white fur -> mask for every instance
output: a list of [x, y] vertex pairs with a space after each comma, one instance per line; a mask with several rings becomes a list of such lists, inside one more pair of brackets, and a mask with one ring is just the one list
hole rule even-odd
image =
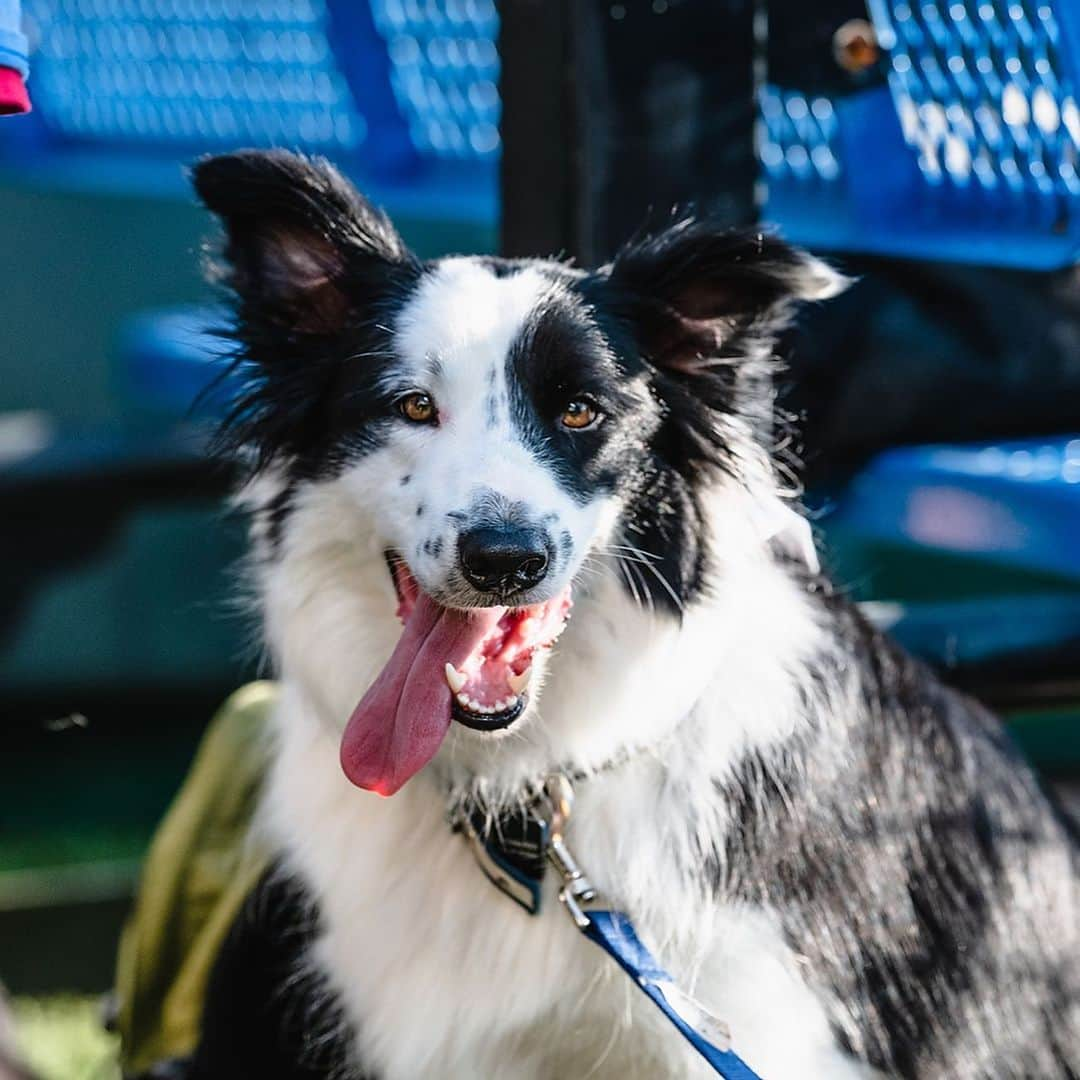
[[[558, 904], [549, 879], [543, 913], [532, 918], [491, 886], [445, 821], [449, 789], [480, 778], [491, 799], [510, 799], [528, 781], [561, 763], [588, 770], [632, 750], [627, 761], [582, 781], [567, 841], [607, 899], [633, 917], [640, 934], [682, 984], [731, 1025], [737, 1050], [765, 1078], [867, 1076], [836, 1047], [826, 1016], [767, 909], [719, 908], [682, 869], [721, 844], [730, 822], [717, 786], [751, 747], [768, 753], [807, 721], [800, 711], [799, 673], [822, 633], [804, 596], [766, 553], [752, 499], [740, 487], [717, 487], [710, 510], [719, 566], [713, 591], [678, 623], [631, 602], [603, 551], [617, 508], [606, 501], [581, 509], [565, 496], [539, 463], [515, 445], [509, 424], [480, 439], [475, 410], [492, 366], [500, 372], [513, 334], [548, 286], [534, 270], [503, 280], [468, 261], [451, 261], [406, 311], [400, 326], [406, 361], [418, 378], [437, 352], [444, 426], [412, 431], [333, 481], [306, 487], [297, 496], [280, 551], [265, 563], [260, 582], [266, 628], [285, 687], [275, 718], [276, 754], [261, 817], [271, 843], [312, 892], [324, 921], [313, 959], [345, 1003], [362, 1061], [386, 1080], [441, 1078], [683, 1077], [713, 1075], [608, 958], [580, 936]], [[414, 510], [399, 510], [401, 472], [416, 476], [408, 490], [441, 514], [465, 504], [476, 483], [560, 516], [575, 539], [576, 601], [573, 620], [553, 651], [529, 713], [500, 737], [455, 725], [434, 761], [390, 800], [352, 787], [338, 767], [338, 742], [345, 721], [389, 656], [400, 633], [382, 552], [389, 543], [411, 552], [420, 534]], [[423, 563], [414, 569], [426, 588], [438, 590], [443, 570]]]

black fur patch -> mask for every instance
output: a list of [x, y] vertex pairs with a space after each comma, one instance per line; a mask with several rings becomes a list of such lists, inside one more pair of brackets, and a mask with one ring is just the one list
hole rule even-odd
[[266, 534], [266, 540], [271, 550], [276, 551], [280, 544], [284, 525], [291, 511], [294, 492], [292, 485], [287, 484], [263, 507], [258, 512], [265, 524]]
[[[739, 418], [742, 431], [761, 433], [763, 418], [772, 416], [772, 346], [799, 298], [818, 294], [823, 285], [807, 258], [766, 233], [723, 229], [707, 221], [680, 218], [654, 233], [644, 233], [625, 246], [610, 265], [588, 274], [545, 262], [531, 264], [553, 280], [549, 297], [532, 315], [512, 346], [507, 362], [511, 418], [522, 442], [548, 466], [570, 496], [584, 503], [605, 494], [617, 493], [627, 506], [622, 522], [626, 587], [643, 605], [679, 613], [698, 596], [707, 567], [700, 496], [721, 471], [740, 478], [746, 445], [732, 445], [726, 417]], [[584, 395], [598, 405], [603, 418], [595, 427], [574, 431], [560, 425], [558, 417], [569, 402]]]
[[[642, 446], [656, 420], [646, 386], [644, 368], [627, 349], [621, 355], [603, 331], [572, 278], [567, 278], [546, 303], [534, 311], [511, 347], [507, 360], [510, 417], [521, 442], [550, 469], [569, 496], [583, 503], [619, 489], [628, 474], [626, 453]], [[561, 415], [569, 403], [583, 394], [595, 400], [604, 416], [593, 428], [573, 431], [560, 424]]]
[[[1046, 888], [1046, 856], [1065, 874], [1075, 836], [1039, 790], [1029, 768], [1010, 747], [997, 720], [975, 703], [943, 686], [821, 581], [810, 584], [836, 637], [813, 665], [808, 716], [829, 717], [830, 729], [812, 729], [782, 754], [749, 755], [722, 788], [734, 822], [724, 849], [706, 857], [719, 901], [767, 906], [782, 913], [782, 926], [812, 985], [829, 1005], [839, 1044], [887, 1075], [909, 1078], [1073, 1077], [1080, 1062], [1080, 970], [1069, 946], [1048, 929], [1064, 912], [1034, 908], [1028, 890]], [[832, 695], [854, 683], [855, 701]]]
[[321, 1080], [346, 1076], [360, 1080], [375, 1080], [348, 1060], [352, 1036], [333, 992], [310, 967], [307, 952], [315, 938], [319, 915], [300, 885], [274, 868], [267, 872], [244, 904], [216, 959], [206, 991], [200, 1045], [179, 1075], [186, 1080], [237, 1080], [243, 1076], [267, 1080]]

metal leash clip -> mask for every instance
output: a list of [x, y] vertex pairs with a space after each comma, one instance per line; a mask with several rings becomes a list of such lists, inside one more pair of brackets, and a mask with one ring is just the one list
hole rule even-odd
[[565, 843], [565, 830], [573, 809], [574, 793], [570, 780], [563, 773], [552, 773], [545, 778], [541, 794], [537, 801], [536, 812], [547, 822], [548, 834], [547, 858], [562, 878], [563, 884], [559, 892], [559, 898], [580, 930], [591, 924], [583, 906], [594, 902], [599, 895], [581, 868]]
[[731, 1048], [731, 1034], [726, 1024], [678, 986], [637, 935], [630, 917], [617, 910], [608, 910], [566, 844], [565, 833], [573, 808], [574, 794], [570, 779], [562, 773], [548, 774], [527, 810], [510, 819], [514, 834], [508, 837], [505, 823], [500, 832], [498, 847], [485, 838], [487, 830], [483, 822], [474, 822], [468, 813], [455, 814], [452, 820], [466, 835], [482, 870], [495, 885], [534, 915], [539, 913], [545, 862], [552, 865], [563, 881], [558, 896], [582, 934], [607, 953], [724, 1080], [761, 1080]]
[[560, 873], [563, 883], [558, 896], [580, 930], [609, 954], [679, 1029], [682, 1034], [715, 1066], [721, 1075], [746, 1080], [754, 1080], [755, 1075], [731, 1052], [731, 1034], [728, 1025], [697, 1000], [683, 991], [640, 940], [630, 919], [622, 913], [604, 908], [598, 891], [588, 879], [566, 844], [565, 830], [573, 809], [574, 793], [569, 779], [560, 772], [546, 777], [532, 810], [546, 824], [548, 839], [546, 852], [548, 861]]

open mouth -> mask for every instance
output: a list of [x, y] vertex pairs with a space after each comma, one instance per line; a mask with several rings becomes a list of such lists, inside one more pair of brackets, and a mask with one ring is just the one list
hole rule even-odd
[[403, 624], [403, 633], [389, 661], [352, 714], [342, 740], [341, 761], [347, 776], [357, 785], [389, 796], [435, 756], [452, 719], [476, 731], [495, 731], [509, 727], [526, 709], [533, 659], [538, 650], [550, 648], [566, 625], [571, 605], [569, 588], [547, 602], [523, 607], [445, 608], [421, 591], [406, 564], [399, 557], [387, 556], [398, 599], [397, 614]]
[[[519, 717], [527, 704], [533, 657], [537, 650], [550, 648], [565, 627], [571, 605], [568, 589], [550, 601], [521, 608], [490, 608], [483, 611], [500, 614], [477, 646], [459, 666], [446, 661], [442, 674], [452, 694], [452, 717], [474, 730], [496, 730], [507, 727]], [[415, 608], [419, 590], [407, 566], [399, 559], [389, 557], [388, 562], [398, 596], [398, 617], [406, 624]]]

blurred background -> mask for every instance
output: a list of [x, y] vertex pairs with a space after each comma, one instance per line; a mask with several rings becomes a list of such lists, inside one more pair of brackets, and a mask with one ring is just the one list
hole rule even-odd
[[[97, 1029], [95, 996], [111, 986], [116, 941], [151, 831], [179, 784], [207, 719], [226, 693], [257, 673], [257, 652], [234, 600], [243, 526], [224, 507], [230, 468], [207, 457], [207, 441], [223, 391], [194, 402], [222, 360], [213, 297], [200, 280], [201, 247], [211, 223], [191, 202], [183, 166], [199, 154], [247, 145], [296, 147], [330, 156], [394, 217], [407, 241], [424, 257], [452, 251], [565, 254], [601, 262], [648, 211], [692, 201], [733, 222], [766, 221], [859, 277], [849, 294], [805, 316], [789, 338], [782, 402], [802, 431], [790, 448], [806, 462], [807, 499], [833, 574], [913, 650], [1008, 716], [1015, 738], [1068, 799], [1080, 764], [1080, 290], [1074, 265], [1080, 252], [1080, 6], [1069, 0], [503, 0], [24, 0], [15, 43], [27, 60], [33, 112], [0, 120], [0, 825], [0, 969], [46, 1076], [109, 1076], [103, 1044], [74, 1062], [56, 1039], [55, 1015], [83, 1034]], [[0, 0], [0, 70], [5, 62], [4, 21], [19, 5]]]

